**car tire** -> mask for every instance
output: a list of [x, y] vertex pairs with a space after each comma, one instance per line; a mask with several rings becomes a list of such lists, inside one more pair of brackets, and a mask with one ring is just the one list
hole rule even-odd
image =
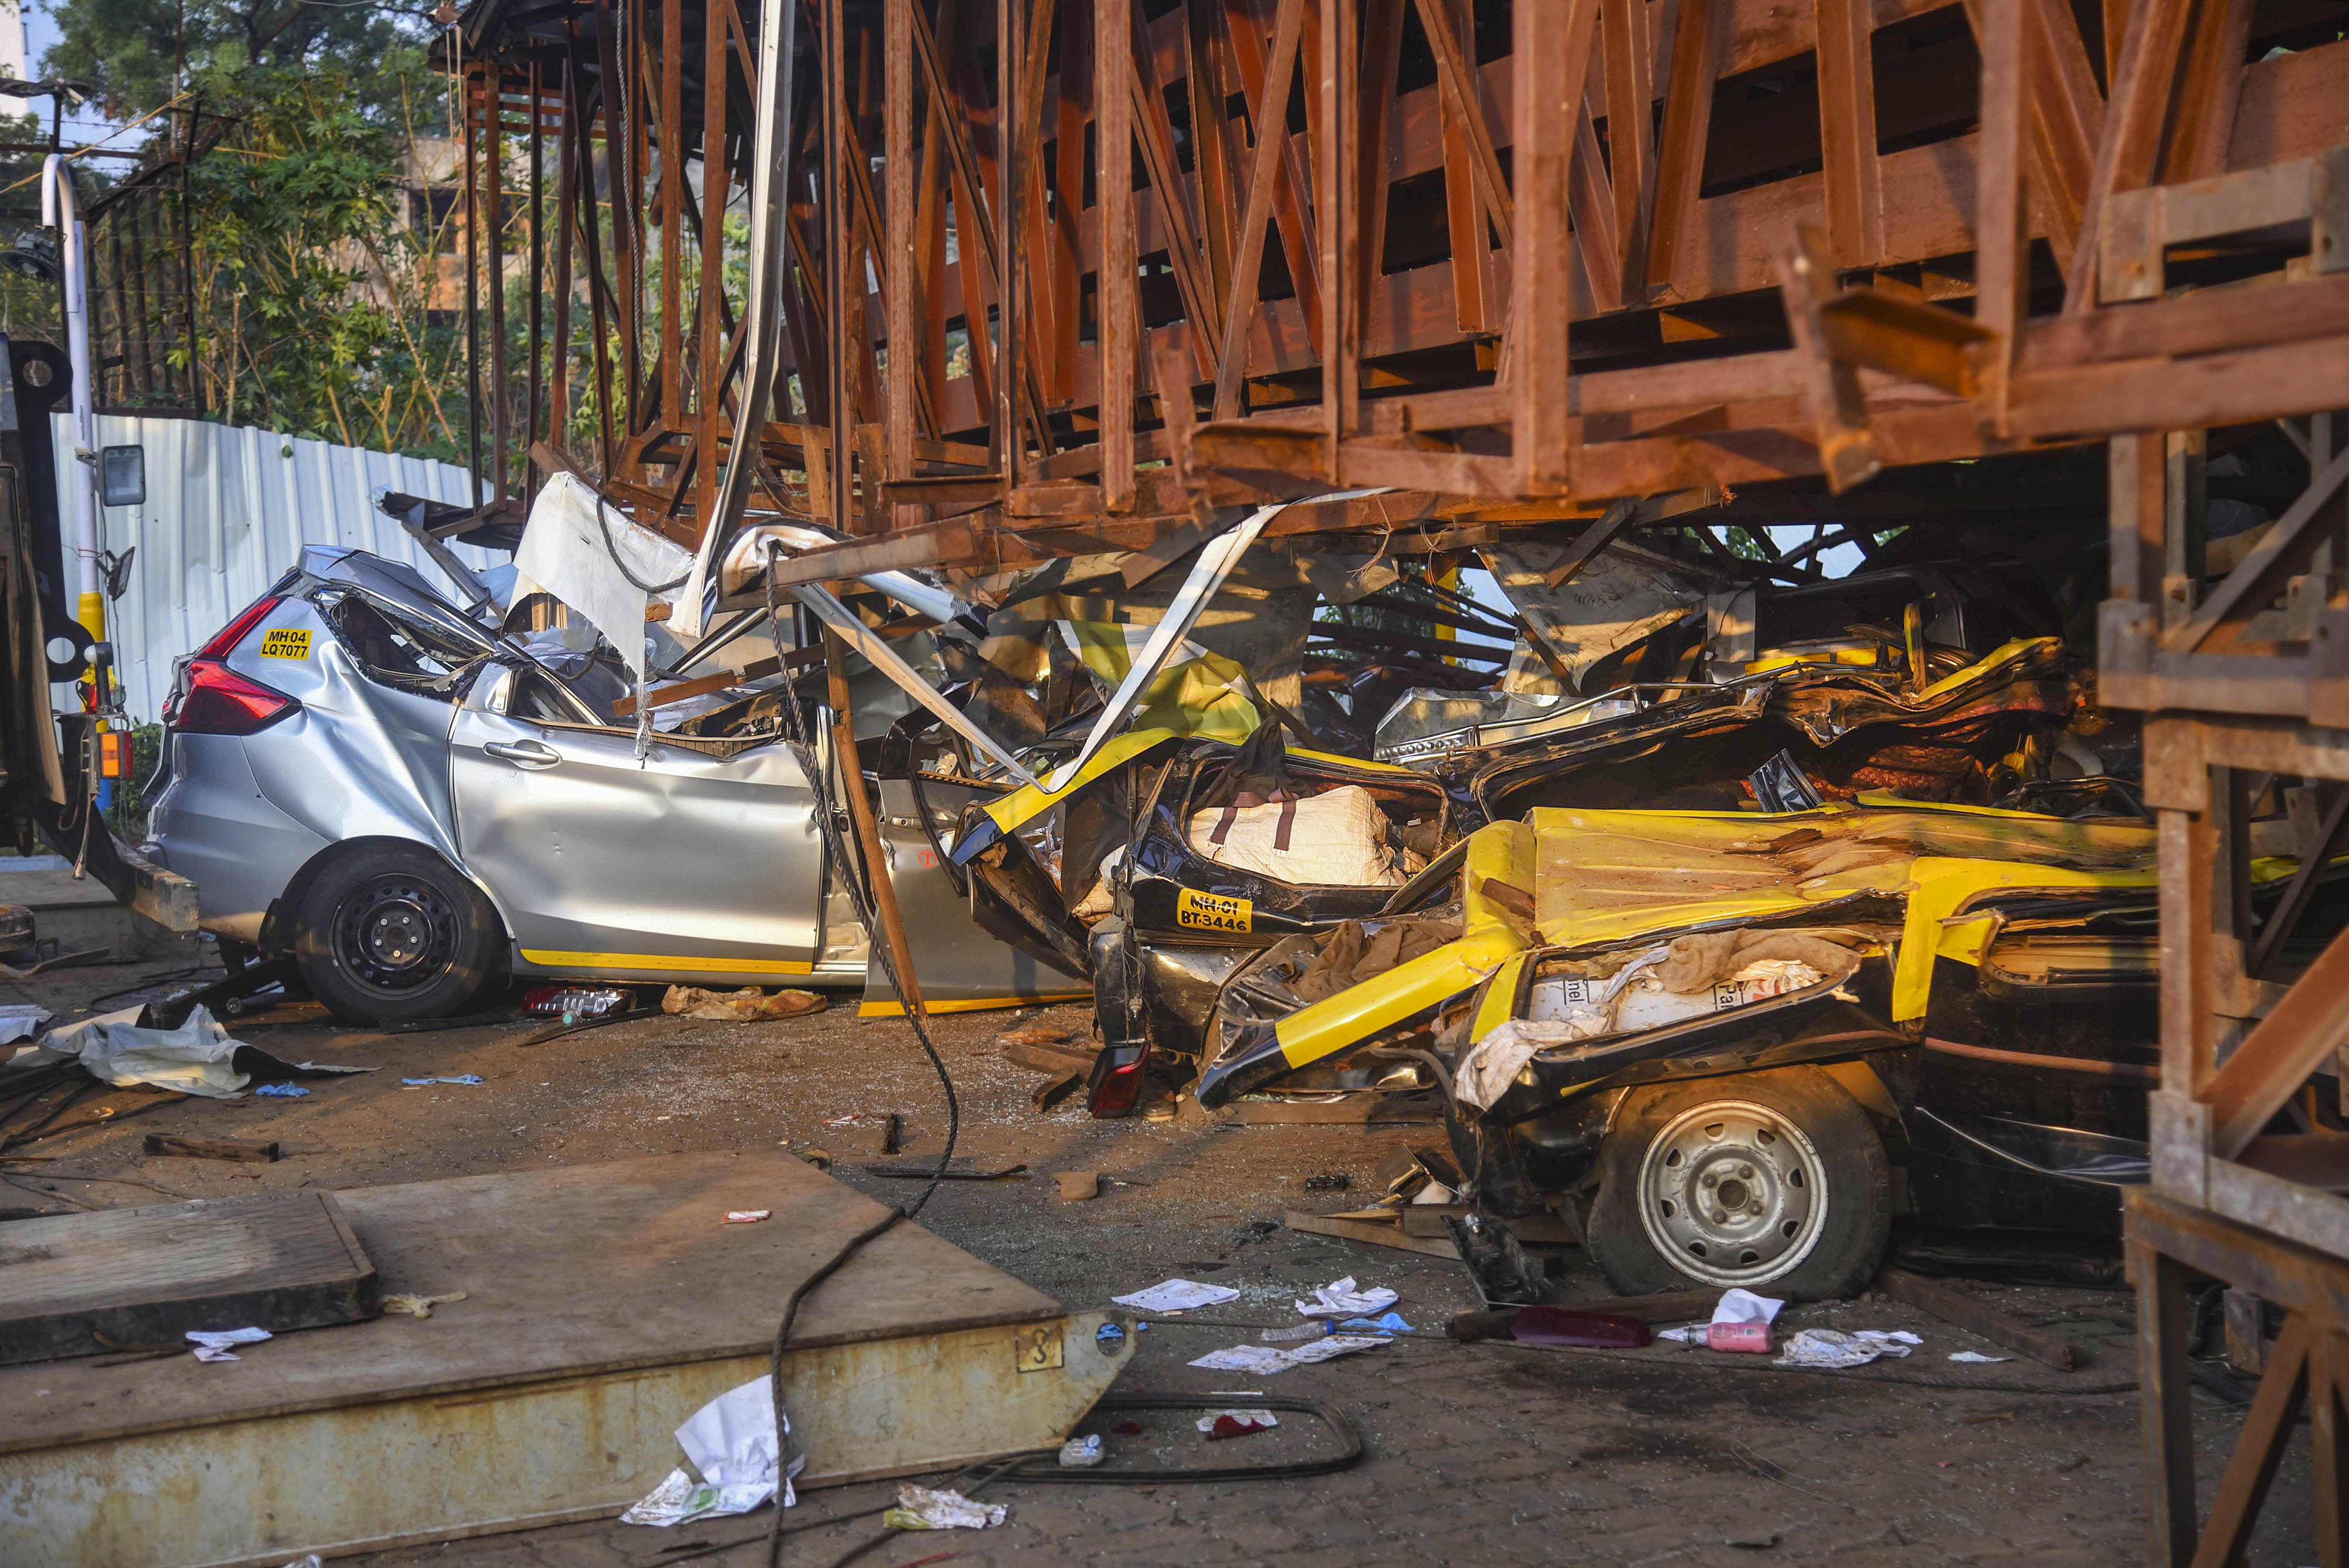
[[389, 843], [356, 849], [331, 861], [310, 879], [295, 907], [293, 952], [300, 975], [314, 996], [346, 1022], [374, 1024], [446, 1016], [466, 1011], [503, 972], [505, 942], [502, 921], [481, 891], [441, 858], [421, 848]]
[[1587, 1221], [1588, 1250], [1614, 1289], [1628, 1296], [1695, 1288], [1742, 1286], [1769, 1295], [1812, 1300], [1852, 1295], [1872, 1278], [1887, 1243], [1893, 1202], [1889, 1162], [1881, 1139], [1866, 1111], [1833, 1079], [1814, 1068], [1798, 1067], [1768, 1073], [1685, 1081], [1637, 1091], [1626, 1098], [1599, 1152], [1599, 1193]]

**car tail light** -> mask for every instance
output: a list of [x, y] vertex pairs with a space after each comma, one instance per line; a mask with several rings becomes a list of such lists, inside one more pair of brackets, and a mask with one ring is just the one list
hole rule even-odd
[[185, 665], [179, 684], [165, 705], [163, 720], [172, 732], [240, 736], [254, 734], [299, 711], [301, 704], [294, 697], [232, 671], [216, 657], [199, 655]]
[[199, 659], [225, 659], [253, 629], [255, 624], [283, 603], [282, 595], [267, 594], [247, 608], [195, 654]]
[[1133, 1113], [1143, 1086], [1149, 1054], [1148, 1044], [1105, 1047], [1096, 1059], [1088, 1088], [1087, 1109], [1094, 1118], [1122, 1118]]

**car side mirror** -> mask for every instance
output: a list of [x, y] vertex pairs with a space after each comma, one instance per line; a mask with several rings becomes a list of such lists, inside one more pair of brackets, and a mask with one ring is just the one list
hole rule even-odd
[[99, 453], [99, 472], [102, 504], [109, 507], [143, 505], [147, 498], [143, 445], [105, 447]]

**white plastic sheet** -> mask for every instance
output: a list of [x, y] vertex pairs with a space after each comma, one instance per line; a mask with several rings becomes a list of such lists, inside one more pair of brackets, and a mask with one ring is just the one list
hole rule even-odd
[[1349, 1275], [1316, 1289], [1310, 1302], [1299, 1300], [1293, 1303], [1299, 1315], [1313, 1316], [1355, 1316], [1381, 1312], [1395, 1304], [1400, 1293], [1386, 1287], [1359, 1288], [1355, 1277]]
[[804, 1459], [794, 1459], [786, 1473], [780, 1469], [781, 1438], [789, 1434], [788, 1418], [778, 1432], [770, 1381], [762, 1377], [741, 1385], [703, 1406], [676, 1431], [677, 1439], [701, 1480], [679, 1469], [621, 1517], [624, 1522], [666, 1527], [703, 1518], [748, 1512], [776, 1496], [780, 1488], [783, 1508], [796, 1505], [791, 1480], [802, 1468]]
[[694, 559], [686, 550], [606, 505], [585, 482], [566, 472], [557, 472], [543, 486], [533, 503], [513, 561], [518, 574], [578, 613], [601, 632], [639, 681], [646, 673], [645, 612], [654, 593], [642, 585], [671, 583], [690, 570]]
[[1392, 1339], [1381, 1336], [1334, 1335], [1292, 1349], [1281, 1349], [1261, 1345], [1242, 1345], [1214, 1351], [1188, 1363], [1192, 1367], [1204, 1369], [1241, 1371], [1258, 1376], [1271, 1376], [1303, 1366], [1391, 1344]]
[[202, 1006], [198, 1004], [180, 1028], [166, 1030], [137, 1026], [140, 1007], [122, 1009], [48, 1032], [35, 1047], [11, 1057], [11, 1067], [33, 1067], [76, 1060], [95, 1077], [113, 1086], [147, 1085], [207, 1098], [228, 1099], [239, 1096], [251, 1080], [231, 1064], [239, 1045]]

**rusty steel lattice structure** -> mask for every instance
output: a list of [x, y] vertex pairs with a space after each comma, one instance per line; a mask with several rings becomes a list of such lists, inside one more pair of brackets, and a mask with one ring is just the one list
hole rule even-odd
[[84, 213], [89, 254], [93, 395], [99, 407], [168, 407], [202, 415], [206, 400], [196, 352], [195, 289], [190, 212], [189, 170], [219, 143], [229, 123], [192, 108], [175, 112], [169, 129], [136, 166], [90, 201]]
[[[2162, 820], [2164, 1054], [2149, 1188], [2128, 1205], [2143, 1333], [2154, 1561], [2222, 1563], [2240, 1550], [2302, 1403], [2313, 1404], [2323, 1561], [2349, 1557], [2349, 1171], [2337, 1135], [2261, 1136], [2349, 1034], [2349, 936], [2312, 954], [2291, 938], [2349, 806], [2349, 9], [2332, 0], [882, 0], [476, 1], [450, 48], [465, 85], [471, 209], [502, 212], [517, 138], [527, 143], [526, 367], [511, 364], [505, 226], [475, 224], [489, 465], [496, 480], [577, 466], [641, 521], [688, 543], [730, 527], [719, 485], [747, 387], [772, 410], [755, 430], [756, 503], [830, 521], [840, 541], [778, 566], [781, 583], [916, 565], [957, 573], [1108, 548], [1172, 562], [1235, 504], [1379, 488], [1289, 509], [1273, 535], [1379, 529], [1397, 551], [1468, 548], [1519, 529], [1564, 529], [1576, 541], [1554, 582], [1628, 527], [1785, 480], [1817, 520], [1868, 516], [1847, 492], [1882, 469], [2108, 441], [2113, 553], [2099, 657], [2102, 701], [2147, 714], [2147, 796]], [[2197, 1521], [2185, 1383], [2187, 1270], [2254, 1290], [2292, 1315], [2210, 1516]], [[2209, 434], [2280, 419], [2307, 463], [2307, 490], [2228, 577], [2209, 582], [2199, 467]], [[789, 107], [779, 160], [781, 345], [762, 356], [723, 277], [751, 181], [758, 106], [767, 93]], [[2306, 868], [2262, 923], [2251, 914], [2250, 812], [2288, 798]], [[791, 91], [760, 77], [761, 31], [794, 18]]]

